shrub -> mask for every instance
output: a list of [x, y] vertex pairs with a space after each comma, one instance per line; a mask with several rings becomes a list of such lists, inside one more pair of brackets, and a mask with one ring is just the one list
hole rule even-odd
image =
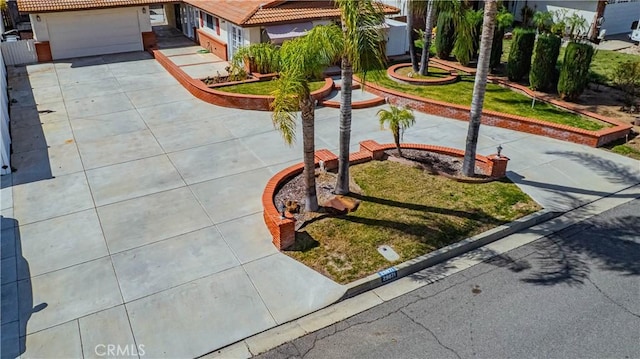
[[279, 61], [280, 63], [279, 49], [270, 43], [256, 43], [239, 49], [234, 56], [233, 62], [236, 66], [240, 66], [245, 61], [252, 63], [251, 70], [260, 73], [271, 73], [279, 71]]
[[468, 66], [477, 50], [476, 45], [477, 28], [481, 28], [482, 14], [481, 10], [477, 11], [466, 9], [459, 23], [457, 23], [455, 44], [452, 52], [458, 61], [464, 66]]
[[493, 40], [492, 41], [492, 47], [490, 61], [490, 68], [493, 69], [497, 68], [500, 64], [502, 54], [503, 50], [503, 43], [504, 33], [506, 29], [512, 26], [514, 19], [513, 15], [505, 8], [501, 7], [496, 17], [496, 22]]
[[640, 61], [632, 62], [630, 61], [617, 64], [613, 74], [613, 83], [623, 91], [625, 92], [624, 104], [628, 107], [635, 105], [636, 97], [640, 92]]
[[508, 78], [512, 81], [519, 81], [529, 73], [531, 66], [531, 59], [535, 42], [535, 31], [530, 29], [516, 28], [513, 32], [513, 40], [508, 58], [507, 69]]
[[594, 48], [589, 44], [570, 42], [566, 48], [557, 88], [561, 98], [571, 101], [576, 100], [582, 93], [588, 84], [589, 74], [589, 69], [594, 52]]
[[448, 59], [452, 52], [455, 42], [455, 32], [454, 21], [451, 13], [447, 11], [444, 11], [439, 14], [437, 22], [437, 29], [435, 42], [436, 52], [437, 56], [442, 59]]
[[554, 80], [556, 68], [556, 64], [561, 45], [561, 39], [553, 34], [540, 34], [536, 43], [529, 77], [530, 87], [534, 90], [542, 90], [547, 91], [555, 88]]

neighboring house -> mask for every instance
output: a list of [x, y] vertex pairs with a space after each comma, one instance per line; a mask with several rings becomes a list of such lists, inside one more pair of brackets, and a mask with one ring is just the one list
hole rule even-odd
[[598, 36], [601, 30], [606, 30], [607, 35], [626, 33], [631, 32], [630, 28], [632, 23], [640, 18], [640, 0], [617, 0], [599, 1], [595, 0], [573, 1], [530, 1], [521, 0], [509, 2], [513, 3], [512, 8], [516, 20], [521, 21], [521, 10], [525, 5], [537, 11], [560, 10], [566, 11], [568, 15], [576, 13], [586, 19], [590, 39]]
[[[155, 36], [152, 30], [151, 9], [158, 9], [158, 5], [163, 5], [163, 16], [168, 26], [175, 27], [222, 59], [229, 60], [239, 47], [253, 43], [268, 42], [280, 43], [287, 39], [299, 36], [316, 25], [339, 21], [340, 13], [332, 1], [242, 0], [98, 0], [94, 1], [80, 0], [17, 0], [19, 10], [30, 15], [39, 60], [44, 61], [101, 54], [144, 50], [155, 43]], [[384, 5], [386, 15], [397, 14], [399, 9]]]

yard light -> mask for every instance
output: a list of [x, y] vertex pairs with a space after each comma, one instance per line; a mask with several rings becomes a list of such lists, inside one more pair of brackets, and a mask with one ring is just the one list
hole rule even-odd
[[497, 148], [497, 156], [500, 157], [501, 157], [501, 152], [503, 148], [503, 147], [499, 144]]

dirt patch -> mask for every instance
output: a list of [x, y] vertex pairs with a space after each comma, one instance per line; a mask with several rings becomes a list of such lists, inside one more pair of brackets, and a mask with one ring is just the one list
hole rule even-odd
[[465, 176], [462, 172], [463, 158], [436, 153], [422, 150], [410, 149], [403, 149], [401, 158], [396, 149], [385, 151], [385, 154], [395, 161], [406, 161], [433, 174], [437, 174], [442, 175], [456, 179], [467, 180], [484, 180], [489, 179], [489, 175], [485, 173], [483, 169], [476, 165], [475, 170], [476, 176], [472, 177]]

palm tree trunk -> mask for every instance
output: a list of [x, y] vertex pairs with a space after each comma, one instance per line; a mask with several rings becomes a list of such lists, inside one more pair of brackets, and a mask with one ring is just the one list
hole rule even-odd
[[422, 54], [420, 64], [419, 75], [426, 76], [428, 72], [428, 65], [431, 43], [431, 38], [433, 27], [433, 8], [434, 6], [433, 1], [435, 0], [430, 0], [427, 4], [426, 17], [423, 44]]
[[393, 132], [394, 140], [399, 157], [402, 157], [402, 155], [400, 143], [400, 136], [399, 129], [396, 129], [398, 130]]
[[487, 76], [489, 68], [491, 49], [495, 25], [497, 10], [497, 0], [485, 0], [484, 17], [480, 48], [480, 52], [474, 85], [470, 116], [463, 167], [463, 172], [465, 176], [473, 176], [475, 173], [475, 161], [478, 137], [483, 105], [486, 89]]
[[407, 32], [409, 47], [409, 51], [411, 59], [413, 72], [418, 72], [418, 63], [415, 49], [415, 45], [413, 39], [413, 17], [412, 0], [408, 0], [406, 3], [407, 9]]
[[342, 58], [342, 82], [341, 91], [340, 114], [340, 143], [339, 164], [335, 194], [347, 194], [350, 192], [349, 187], [349, 157], [352, 113], [352, 89], [353, 67], [350, 61], [344, 55]]
[[305, 211], [318, 211], [318, 203], [316, 191], [315, 174], [315, 154], [314, 131], [314, 102], [307, 88], [305, 96], [301, 96], [300, 100], [300, 104], [303, 132], [303, 137], [304, 167], [303, 174], [306, 194]]

